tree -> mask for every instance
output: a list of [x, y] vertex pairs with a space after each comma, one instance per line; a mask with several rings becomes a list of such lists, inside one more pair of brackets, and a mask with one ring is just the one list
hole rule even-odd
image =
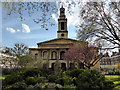
[[98, 52], [97, 48], [93, 46], [84, 45], [80, 46], [82, 45], [76, 45], [74, 46], [67, 51], [64, 56], [64, 59], [69, 61], [73, 61], [78, 63], [82, 63], [83, 65], [89, 69], [91, 69], [89, 68], [97, 64], [97, 62], [101, 59], [101, 55], [98, 54]]
[[54, 2], [21, 2], [24, 0], [19, 0], [15, 2], [12, 1], [10, 2], [5, 1], [7, 2], [2, 2], [2, 9], [7, 12], [8, 17], [9, 16], [17, 14], [15, 15], [19, 16], [20, 20], [23, 21], [25, 20], [25, 13], [29, 14], [27, 15], [31, 17], [34, 13], [39, 12], [40, 12], [39, 15], [41, 17], [37, 18], [32, 18], [32, 19], [35, 23], [40, 24], [41, 28], [43, 28], [47, 30], [48, 30], [48, 25], [52, 26], [56, 24], [52, 23], [54, 22], [50, 20], [52, 16], [53, 13], [57, 13], [58, 10], [56, 5], [58, 5]]
[[7, 51], [5, 52], [11, 55], [16, 56], [18, 59], [20, 56], [24, 56], [29, 53], [29, 51], [28, 47], [24, 44], [20, 43], [16, 43], [13, 48], [6, 47], [5, 50]]
[[[37, 68], [42, 69], [43, 68], [43, 64], [44, 64], [41, 58], [39, 56], [39, 59], [36, 59], [32, 57], [34, 56], [30, 57], [32, 58], [32, 60], [28, 62], [25, 66], [25, 68]], [[30, 56], [31, 56], [31, 55], [30, 54]]]
[[80, 25], [78, 30], [77, 31], [78, 36], [77, 37], [81, 40], [88, 40], [88, 39], [93, 37], [95, 40], [96, 41], [102, 41], [100, 40], [107, 42], [108, 44], [112, 44], [112, 49], [116, 48], [120, 48], [120, 1], [116, 2], [110, 2], [106, 1], [108, 2], [87, 2], [83, 7], [81, 10], [81, 16], [83, 21]]
[[[29, 63], [35, 59], [32, 55], [29, 54], [29, 50], [27, 46], [25, 44], [21, 43], [16, 43], [13, 48], [6, 47], [3, 51], [4, 54], [9, 55], [9, 57], [12, 57], [16, 59], [11, 61], [11, 62], [16, 64], [17, 66], [15, 67], [24, 67]], [[6, 58], [2, 61], [4, 62], [9, 61], [12, 59], [9, 60], [9, 58]], [[15, 61], [16, 60], [18, 61]]]

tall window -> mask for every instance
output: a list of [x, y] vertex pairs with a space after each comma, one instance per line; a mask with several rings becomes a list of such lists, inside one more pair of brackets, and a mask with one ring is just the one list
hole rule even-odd
[[66, 52], [62, 51], [60, 53], [60, 59], [63, 60], [64, 58], [64, 53]]
[[64, 30], [64, 22], [61, 22], [61, 30]]
[[57, 54], [54, 50], [51, 55], [51, 59], [57, 59]]
[[47, 59], [48, 57], [47, 51], [44, 51], [43, 54], [43, 59]]

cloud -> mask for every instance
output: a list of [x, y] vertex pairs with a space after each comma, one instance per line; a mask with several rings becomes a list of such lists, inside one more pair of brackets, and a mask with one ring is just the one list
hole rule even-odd
[[22, 32], [26, 33], [30, 33], [31, 31], [28, 25], [24, 24], [22, 24], [22, 30], [18, 29], [15, 29], [8, 27], [5, 29], [11, 33]]
[[31, 46], [28, 48], [37, 48], [37, 46]]
[[57, 18], [56, 14], [52, 14], [52, 18], [57, 22], [58, 16]]
[[17, 32], [20, 32], [19, 28], [18, 30], [17, 28]]
[[16, 30], [12, 28], [7, 28], [5, 29], [11, 33], [16, 33]]
[[31, 31], [28, 25], [24, 24], [22, 24], [23, 31], [21, 32], [30, 33]]

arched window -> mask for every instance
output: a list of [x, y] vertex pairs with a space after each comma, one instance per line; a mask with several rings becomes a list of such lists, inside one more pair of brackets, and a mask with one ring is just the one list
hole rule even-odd
[[47, 51], [44, 51], [43, 54], [43, 59], [47, 59], [48, 58], [48, 54]]
[[64, 53], [66, 52], [62, 51], [60, 53], [60, 59], [63, 60], [64, 58]]
[[54, 50], [51, 54], [51, 59], [57, 59], [57, 54]]

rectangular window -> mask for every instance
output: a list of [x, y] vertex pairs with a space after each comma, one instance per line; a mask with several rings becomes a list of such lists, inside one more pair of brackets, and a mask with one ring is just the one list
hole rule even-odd
[[61, 22], [61, 30], [64, 30], [64, 22]]

